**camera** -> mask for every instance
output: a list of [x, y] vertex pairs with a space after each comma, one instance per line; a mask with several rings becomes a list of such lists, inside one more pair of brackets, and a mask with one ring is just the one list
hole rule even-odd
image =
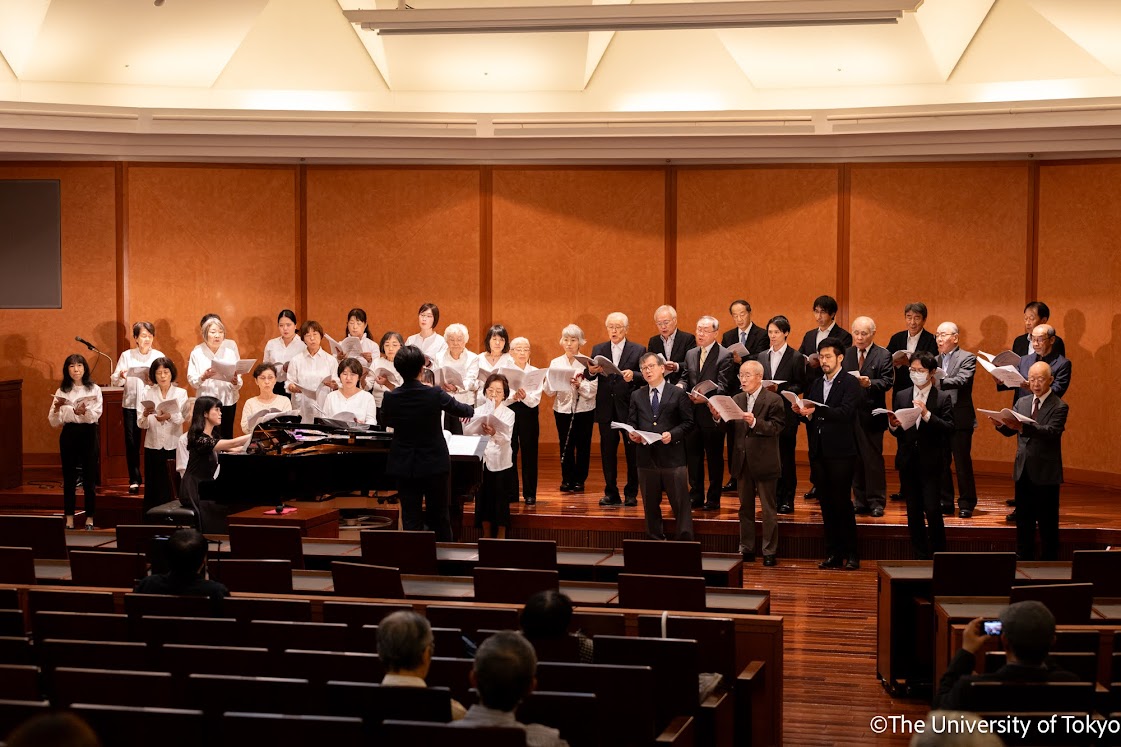
[[1002, 624], [1000, 620], [988, 620], [983, 622], [983, 627], [984, 633], [988, 636], [1000, 636], [1002, 629]]

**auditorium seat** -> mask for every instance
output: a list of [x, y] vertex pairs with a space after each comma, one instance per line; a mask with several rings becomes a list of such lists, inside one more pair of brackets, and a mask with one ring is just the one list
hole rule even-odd
[[159, 666], [149, 647], [141, 642], [95, 641], [77, 640], [45, 639], [38, 644], [40, 662], [43, 669], [48, 672], [60, 667], [99, 669], [123, 669], [135, 671], [158, 670]]
[[124, 606], [126, 614], [133, 619], [145, 616], [170, 616], [209, 617], [220, 611], [222, 600], [199, 596], [184, 596], [153, 594], [128, 593], [124, 595]]
[[[1098, 679], [1098, 657], [1096, 652], [1053, 652], [1048, 655], [1048, 661], [1077, 676], [1079, 681], [1096, 683]], [[1006, 653], [1002, 651], [986, 651], [984, 659], [984, 672], [989, 673], [994, 673], [1006, 664]]]
[[117, 612], [114, 596], [112, 591], [81, 591], [35, 587], [28, 590], [28, 607], [32, 614], [42, 611], [54, 611], [104, 613], [108, 614]]
[[32, 547], [34, 558], [53, 559], [67, 559], [64, 517], [60, 516], [18, 515], [0, 515], [0, 547]]
[[600, 713], [596, 695], [589, 693], [557, 692], [537, 689], [525, 698], [517, 709], [517, 720], [523, 723], [539, 723], [559, 730], [561, 738], [565, 739], [571, 747], [598, 747], [601, 743]]
[[618, 603], [621, 608], [684, 611], [705, 611], [707, 607], [705, 582], [703, 577], [643, 575], [624, 573], [618, 577]]
[[630, 666], [540, 662], [537, 669], [538, 688], [542, 690], [593, 694], [597, 696], [597, 708], [600, 712], [595, 722], [601, 733], [603, 745], [651, 745], [657, 733], [655, 725], [654, 678], [653, 672], [649, 666]]
[[0, 636], [24, 636], [27, 632], [23, 613], [19, 608], [13, 609], [0, 609]]
[[172, 708], [183, 703], [182, 695], [172, 675], [167, 672], [59, 667], [49, 675], [51, 702], [57, 707], [67, 707], [76, 702], [123, 706]]
[[252, 620], [281, 620], [297, 622], [312, 622], [312, 606], [309, 599], [276, 599], [249, 597], [228, 597], [222, 600], [222, 614], [226, 617], [232, 617], [243, 623]]
[[238, 559], [224, 558], [217, 562], [212, 561], [209, 565], [212, 579], [226, 585], [231, 591], [273, 594], [287, 594], [293, 591], [292, 561], [285, 559]]
[[447, 688], [450, 692], [452, 697], [466, 706], [475, 701], [469, 679], [469, 675], [474, 663], [472, 658], [435, 656], [431, 660], [429, 672], [426, 678], [426, 683], [431, 687], [440, 687]]
[[0, 583], [9, 584], [32, 585], [36, 583], [34, 550], [28, 546], [0, 546]]
[[221, 745], [246, 745], [250, 744], [285, 745], [358, 745], [369, 742], [361, 718], [335, 717], [330, 716], [226, 712], [220, 720]]
[[1095, 687], [1094, 682], [1050, 682], [1034, 683], [979, 681], [971, 680], [964, 683], [962, 691], [962, 709], [975, 712], [996, 713], [1025, 712], [1088, 712], [1093, 710]]
[[422, 722], [389, 720], [384, 722], [380, 733], [386, 744], [396, 747], [398, 745], [456, 745], [456, 747], [526, 747], [526, 733], [523, 729], [513, 728], [482, 727], [474, 728], [458, 728], [443, 724], [426, 723]]
[[451, 628], [460, 628], [467, 637], [473, 637], [480, 629], [493, 630], [517, 630], [519, 626], [519, 610], [512, 608], [500, 608], [469, 606], [456, 606], [428, 605], [425, 614], [432, 627]]
[[411, 611], [413, 606], [405, 604], [391, 604], [323, 601], [322, 610], [324, 622], [347, 624], [348, 649], [355, 651], [371, 651], [362, 626], [376, 625], [387, 615], [397, 611]]
[[270, 676], [279, 675], [275, 653], [264, 647], [243, 647], [216, 645], [165, 644], [152, 653], [160, 668], [178, 677], [184, 678], [191, 674], [205, 674], [259, 676]]
[[651, 667], [654, 673], [657, 726], [659, 731], [667, 726], [673, 716], [681, 715], [692, 716], [700, 705], [698, 684], [699, 666], [699, 648], [696, 641], [683, 639], [598, 636], [595, 640], [595, 663], [600, 664], [613, 664]]
[[168, 538], [179, 527], [163, 525], [141, 524], [118, 524], [115, 529], [117, 541], [116, 547], [117, 551], [142, 554], [149, 557], [153, 547], [153, 540]]
[[538, 661], [565, 662], [580, 663], [580, 641], [577, 637], [570, 635], [556, 637], [544, 638], [533, 638], [529, 639], [535, 650]]
[[330, 623], [275, 621], [258, 620], [248, 623], [245, 640], [248, 645], [265, 647], [277, 654], [286, 649], [293, 649], [343, 651], [347, 650], [347, 625], [340, 623]]
[[133, 589], [139, 579], [145, 576], [147, 572], [144, 555], [128, 552], [88, 551], [72, 550], [69, 554], [72, 580], [75, 585], [84, 586], [111, 587]]
[[161, 747], [195, 747], [212, 742], [202, 711], [177, 708], [126, 707], [85, 703], [75, 703], [71, 709], [86, 721], [99, 737], [102, 744], [114, 747], [151, 747], [156, 742]]
[[32, 649], [30, 640], [25, 636], [0, 636], [0, 662], [8, 664], [26, 664], [30, 665], [36, 663], [35, 653]]
[[190, 674], [187, 680], [187, 701], [191, 707], [200, 709], [210, 717], [229, 711], [272, 713], [289, 713], [297, 706], [302, 712], [311, 715], [325, 715], [322, 701], [312, 697], [313, 690], [305, 679], [197, 674]]
[[138, 638], [149, 644], [179, 643], [184, 644], [211, 645], [218, 643], [225, 645], [240, 645], [243, 640], [243, 628], [239, 622], [231, 618], [187, 617], [146, 615], [140, 618], [138, 628]]
[[1071, 578], [1072, 583], [1093, 583], [1095, 597], [1121, 597], [1121, 552], [1110, 550], [1075, 550], [1072, 555]]
[[361, 717], [370, 728], [379, 725], [388, 718], [443, 723], [451, 721], [451, 694], [447, 688], [437, 687], [420, 688], [410, 687], [391, 687], [369, 682], [342, 681], [333, 679], [326, 684], [326, 698], [333, 715]]
[[[440, 656], [466, 656], [464, 645], [462, 629], [452, 628], [432, 627], [432, 631], [435, 650]], [[377, 639], [378, 625], [366, 625], [361, 628], [361, 637], [358, 648], [348, 649], [351, 650], [372, 653], [377, 653]]]
[[19, 590], [14, 588], [0, 588], [0, 609], [20, 609], [20, 603]]
[[933, 558], [932, 593], [934, 597], [943, 596], [1008, 596], [1015, 578], [1016, 568], [1016, 553], [1000, 552], [986, 553], [964, 552], [935, 552]]
[[21, 665], [2, 663], [0, 667], [0, 700], [39, 700], [42, 696], [40, 684], [41, 673], [39, 667], [31, 665]]
[[405, 599], [399, 571], [396, 567], [388, 567], [335, 561], [330, 564], [335, 594], [342, 596], [380, 598], [387, 599]]
[[584, 612], [577, 610], [573, 615], [571, 630], [581, 630], [586, 634], [592, 637], [599, 635], [627, 635], [626, 617], [621, 613], [616, 613], [604, 611]]
[[304, 563], [301, 531], [299, 527], [229, 524], [229, 539], [231, 555], [236, 559], [285, 559], [291, 561], [293, 568], [304, 569]]
[[278, 660], [273, 656], [276, 667], [277, 676], [304, 679], [318, 686], [324, 686], [330, 680], [373, 683], [380, 682], [385, 673], [377, 655], [373, 653], [293, 649], [286, 649]]
[[134, 640], [132, 627], [128, 615], [96, 613], [43, 611], [34, 614], [32, 622], [33, 628], [32, 633], [35, 640], [57, 639], [104, 641], [127, 641]]
[[480, 538], [478, 542], [478, 565], [489, 568], [529, 569], [547, 571], [557, 571], [557, 546], [555, 540], [535, 540]]
[[430, 531], [387, 531], [365, 530], [359, 533], [362, 562], [374, 565], [399, 568], [401, 573], [421, 575], [438, 575], [437, 551], [435, 533]]
[[670, 542], [650, 540], [629, 540], [623, 540], [623, 550], [624, 572], [630, 574], [671, 576], [703, 576], [701, 543], [692, 541]]
[[1029, 600], [1041, 602], [1053, 613], [1057, 625], [1072, 624], [1084, 624], [1091, 621], [1093, 602], [1093, 583], [1073, 583], [1069, 584], [1057, 584], [1013, 586], [1010, 593], [1010, 604]]
[[698, 665], [701, 672], [719, 672], [729, 683], [737, 677], [735, 649], [735, 628], [733, 620], [729, 618], [709, 617], [665, 616], [663, 630], [663, 617], [659, 615], [639, 615], [637, 620], [638, 626], [638, 635], [642, 637], [692, 639], [698, 643]]
[[0, 741], [4, 740], [12, 730], [31, 718], [51, 712], [51, 704], [46, 700], [35, 701], [31, 700], [26, 701], [14, 700], [0, 700]]
[[559, 573], [555, 570], [524, 569], [518, 566], [492, 567], [484, 567], [480, 565], [474, 569], [474, 602], [525, 604], [531, 595], [541, 591], [559, 589]]

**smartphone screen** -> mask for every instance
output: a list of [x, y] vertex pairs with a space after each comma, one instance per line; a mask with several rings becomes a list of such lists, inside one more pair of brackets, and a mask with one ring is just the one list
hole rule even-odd
[[1001, 634], [1002, 624], [1000, 620], [988, 620], [983, 622], [983, 627], [984, 631], [987, 636], [997, 636]]

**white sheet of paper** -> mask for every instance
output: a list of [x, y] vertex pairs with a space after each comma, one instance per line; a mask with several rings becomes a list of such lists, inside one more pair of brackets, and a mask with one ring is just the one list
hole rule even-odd
[[628, 424], [615, 421], [612, 421], [610, 425], [614, 429], [624, 430], [628, 433], [633, 433], [639, 435], [642, 439], [645, 445], [649, 445], [657, 442], [661, 442], [662, 438], [662, 434], [652, 432], [639, 430], [634, 428]]
[[1022, 358], [1009, 349], [995, 355], [990, 354], [983, 351], [978, 351], [978, 357], [998, 367], [1003, 366], [1009, 366], [1016, 370]]
[[579, 373], [582, 373], [583, 368], [578, 369], [572, 368], [548, 368], [547, 375], [548, 388], [554, 392], [568, 392], [573, 391], [574, 387], [571, 380]]
[[1002, 384], [1008, 387], [1015, 388], [1020, 386], [1026, 383], [1026, 379], [1020, 374], [1018, 370], [1010, 366], [997, 366], [983, 358], [977, 358], [978, 361], [986, 371], [987, 371]]
[[150, 367], [143, 366], [129, 368], [125, 373], [126, 377], [140, 379], [146, 382], [149, 382]]
[[859, 379], [862, 375], [859, 371], [853, 370], [851, 371], [846, 372], [851, 375], [855, 378]]
[[784, 391], [779, 393], [795, 406], [801, 408], [808, 404], [817, 407], [828, 408], [828, 405], [807, 399], [803, 399], [793, 392], [789, 391]]
[[453, 386], [459, 389], [465, 389], [465, 383], [461, 371], [451, 366], [435, 368], [433, 371], [436, 385], [441, 387], [445, 385]]
[[734, 356], [738, 356], [742, 359], [749, 356], [749, 351], [743, 343], [738, 342], [727, 348], [728, 352]]
[[211, 368], [215, 371], [215, 378], [233, 382], [237, 375], [250, 373], [253, 369], [256, 363], [256, 359], [243, 359], [235, 361], [221, 361], [214, 359], [211, 364]]
[[723, 421], [730, 422], [742, 420], [745, 413], [735, 402], [732, 397], [725, 395], [718, 395], [710, 398], [709, 403], [717, 412]]
[[765, 388], [768, 388], [772, 386], [780, 386], [786, 382], [786, 380], [763, 380], [761, 385]]
[[[894, 412], [895, 416], [899, 419], [900, 423], [899, 427], [905, 430], [911, 428], [917, 423], [921, 416], [921, 411], [915, 406], [910, 408], [902, 408]], [[882, 408], [877, 408], [872, 411], [872, 415], [891, 414], [893, 411]]]
[[898, 366], [907, 362], [910, 355], [907, 350], [900, 350], [895, 352], [892, 356], [893, 365]]

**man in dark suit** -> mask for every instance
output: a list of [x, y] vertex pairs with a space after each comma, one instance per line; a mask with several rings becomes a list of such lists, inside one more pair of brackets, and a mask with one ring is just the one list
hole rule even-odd
[[882, 517], [886, 503], [886, 476], [883, 455], [883, 438], [887, 423], [886, 417], [872, 415], [872, 409], [886, 408], [887, 394], [893, 386], [894, 374], [891, 354], [884, 348], [873, 343], [877, 325], [868, 317], [859, 317], [853, 321], [853, 345], [845, 353], [843, 370], [854, 374], [863, 392], [855, 432], [859, 458], [856, 464], [853, 487], [856, 513]]
[[640, 358], [640, 369], [647, 385], [632, 394], [627, 422], [635, 429], [662, 434], [661, 442], [646, 445], [638, 434], [629, 434], [629, 440], [636, 444], [639, 482], [642, 494], [647, 536], [652, 539], [664, 539], [661, 506], [662, 493], [665, 492], [674, 515], [676, 528], [675, 539], [689, 541], [693, 540], [692, 519], [689, 498], [685, 448], [685, 437], [694, 429], [693, 408], [683, 390], [669, 384], [665, 377], [665, 367], [655, 353], [647, 352]]
[[[691, 393], [698, 384], [707, 380], [716, 384], [716, 389], [704, 395], [732, 394], [735, 390], [735, 365], [732, 355], [716, 342], [719, 323], [714, 317], [704, 316], [698, 320], [696, 328], [697, 347], [686, 353], [684, 379], [677, 385], [690, 392], [689, 398], [694, 404], [694, 418], [699, 428], [687, 439], [687, 449], [691, 502], [692, 507], [718, 511], [724, 470], [724, 432], [709, 418], [705, 399]], [[707, 461], [709, 485], [706, 495], [704, 479]]]
[[[1036, 326], [1049, 323], [1050, 310], [1047, 304], [1041, 301], [1034, 300], [1026, 304], [1024, 311], [1025, 334], [1017, 337], [1013, 342], [1012, 351], [1022, 357], [1032, 351], [1031, 339]], [[1061, 337], [1054, 335], [1053, 340], [1053, 349], [1060, 355], [1065, 356], [1065, 345]]]
[[686, 352], [696, 346], [696, 340], [693, 334], [679, 329], [677, 313], [673, 306], [664, 305], [655, 310], [654, 320], [659, 332], [649, 340], [647, 350], [663, 356], [666, 361], [666, 381], [675, 386], [683, 375], [683, 368]]
[[953, 427], [952, 402], [950, 395], [934, 387], [934, 373], [938, 366], [936, 357], [925, 350], [912, 354], [907, 377], [913, 384], [894, 395], [893, 412], [918, 407], [920, 417], [910, 428], [903, 428], [896, 414], [887, 415], [889, 426], [899, 443], [895, 463], [899, 474], [902, 493], [906, 502], [908, 526], [915, 555], [919, 559], [931, 559], [932, 553], [946, 550], [946, 538], [940, 503], [940, 488], [945, 457]]
[[622, 374], [605, 374], [600, 366], [588, 367], [588, 379], [597, 378], [599, 382], [596, 395], [595, 419], [599, 427], [601, 460], [605, 483], [605, 494], [598, 504], [602, 506], [637, 506], [638, 484], [634, 445], [629, 439], [623, 439], [624, 451], [627, 468], [627, 479], [624, 489], [625, 501], [620, 499], [617, 483], [617, 457], [620, 438], [619, 432], [611, 427], [611, 421], [625, 422], [629, 414], [630, 396], [639, 385], [639, 358], [646, 350], [641, 346], [626, 339], [630, 321], [622, 312], [613, 312], [605, 319], [609, 340], [595, 345], [592, 351], [592, 358], [601, 355], [612, 361]]
[[[734, 327], [725, 332], [721, 340], [722, 347], [730, 348], [738, 343], [743, 344], [748, 353], [746, 357], [733, 353], [734, 365], [738, 367], [744, 361], [752, 358], [767, 348], [768, 342], [765, 330], [752, 322], [752, 308], [748, 300], [738, 299], [729, 304], [729, 312], [733, 321]], [[722, 488], [723, 492], [736, 492], [736, 480], [733, 474]], [[730, 462], [733, 447], [731, 433], [727, 433], [727, 453]]]
[[807, 402], [793, 411], [808, 422], [808, 431], [814, 435], [810, 440], [810, 464], [817, 464], [819, 498], [825, 534], [827, 557], [818, 567], [825, 569], [844, 568], [854, 570], [860, 568], [856, 542], [856, 525], [851, 497], [854, 463], [858, 455], [854, 432], [857, 421], [857, 411], [862, 398], [861, 387], [854, 378], [841, 370], [845, 349], [839, 341], [828, 338], [817, 347], [822, 375], [809, 385], [806, 399], [825, 404], [824, 408]]
[[[784, 382], [771, 390], [776, 392], [789, 391], [800, 394], [804, 391], [806, 379], [805, 357], [786, 343], [792, 327], [786, 317], [779, 315], [770, 319], [766, 326], [769, 342], [769, 348], [755, 358], [763, 365], [763, 379]], [[790, 402], [780, 396], [784, 409], [784, 427], [778, 438], [778, 444], [781, 463], [781, 475], [778, 480], [776, 491], [776, 512], [782, 514], [793, 513], [797, 484], [795, 454], [797, 438], [798, 417], [792, 412]]]
[[951, 435], [949, 452], [945, 455], [941, 486], [941, 506], [943, 515], [954, 515], [954, 487], [951, 462], [957, 477], [959, 518], [971, 518], [976, 507], [977, 497], [971, 455], [972, 434], [977, 426], [972, 394], [976, 367], [976, 356], [959, 348], [959, 329], [954, 322], [943, 322], [937, 327], [938, 364], [943, 373], [943, 378], [937, 382], [937, 387], [951, 397], [954, 429]]
[[995, 672], [987, 674], [972, 675], [977, 655], [988, 643], [989, 638], [984, 629], [984, 618], [977, 618], [971, 621], [963, 632], [962, 647], [956, 654], [942, 677], [933, 704], [934, 709], [970, 710], [976, 706], [968, 701], [967, 683], [975, 681], [1019, 683], [1040, 682], [1074, 682], [1079, 680], [1073, 673], [1047, 664], [1047, 656], [1055, 638], [1055, 617], [1043, 603], [1032, 600], [1009, 605], [1000, 615], [1001, 628], [1000, 641], [996, 648], [1006, 651], [1006, 664]]
[[[450, 488], [450, 458], [446, 440], [442, 431], [443, 411], [457, 418], [472, 417], [475, 408], [458, 401], [444, 390], [423, 384], [420, 379], [424, 369], [425, 357], [418, 347], [407, 345], [398, 350], [393, 362], [404, 383], [393, 391], [386, 392], [379, 414], [379, 423], [394, 429], [386, 471], [388, 475], [395, 476], [402, 513], [402, 525], [405, 530], [421, 530], [426, 527], [435, 532], [437, 541], [452, 541], [448, 504]], [[424, 502], [424, 517], [422, 521], [422, 498]]]
[[[745, 562], [753, 562], [755, 557], [755, 496], [758, 495], [763, 517], [762, 553], [764, 566], [770, 567], [777, 564], [777, 541], [776, 488], [782, 469], [779, 451], [779, 438], [786, 424], [782, 396], [763, 388], [763, 365], [755, 359], [742, 363], [739, 370], [739, 381], [742, 391], [733, 396], [733, 401], [745, 412], [742, 420], [728, 422], [727, 427], [733, 437], [734, 446], [730, 463], [730, 473], [736, 478], [740, 503], [739, 515], [740, 527], [740, 551]], [[710, 405], [714, 417], [717, 411]]]
[[[1041, 324], [1034, 328], [1032, 334], [1032, 352], [1021, 357], [1019, 368], [1021, 375], [1027, 378], [1027, 373], [1036, 362], [1042, 361], [1048, 364], [1052, 373], [1051, 391], [1062, 398], [1070, 387], [1072, 368], [1071, 362], [1056, 350], [1054, 342], [1057, 338], [1054, 328], [1048, 324]], [[1016, 399], [1030, 395], [1030, 389], [1025, 383], [1017, 390]]]
[[[919, 352], [937, 353], [937, 343], [934, 335], [925, 329], [928, 313], [926, 305], [920, 301], [906, 304], [904, 309], [905, 329], [895, 333], [890, 339], [886, 349], [893, 355], [893, 362], [896, 372], [893, 390], [896, 393], [911, 387], [907, 372], [910, 355]], [[894, 357], [901, 352], [906, 352], [909, 356]]]
[[1058, 560], [1059, 489], [1063, 481], [1063, 469], [1061, 444], [1069, 407], [1051, 388], [1053, 377], [1047, 362], [1039, 361], [1032, 365], [1027, 377], [1031, 395], [1023, 397], [1014, 404], [1013, 411], [1036, 422], [1011, 421], [998, 425], [997, 429], [1002, 435], [1019, 437], [1014, 467], [1018, 558], [1027, 561], [1034, 560], [1034, 540], [1037, 522], [1041, 541], [1041, 560]]
[[[838, 312], [838, 302], [831, 296], [823, 295], [815, 298], [812, 310], [817, 326], [805, 333], [799, 350], [806, 358], [807, 388], [812, 381], [822, 375], [816, 356], [819, 344], [829, 338], [837, 339], [847, 349], [852, 343], [851, 334], [838, 326], [835, 319]], [[811, 460], [810, 480], [812, 487], [804, 496], [808, 500], [815, 500], [818, 481], [814, 465]], [[807, 437], [813, 438], [812, 430]]]

